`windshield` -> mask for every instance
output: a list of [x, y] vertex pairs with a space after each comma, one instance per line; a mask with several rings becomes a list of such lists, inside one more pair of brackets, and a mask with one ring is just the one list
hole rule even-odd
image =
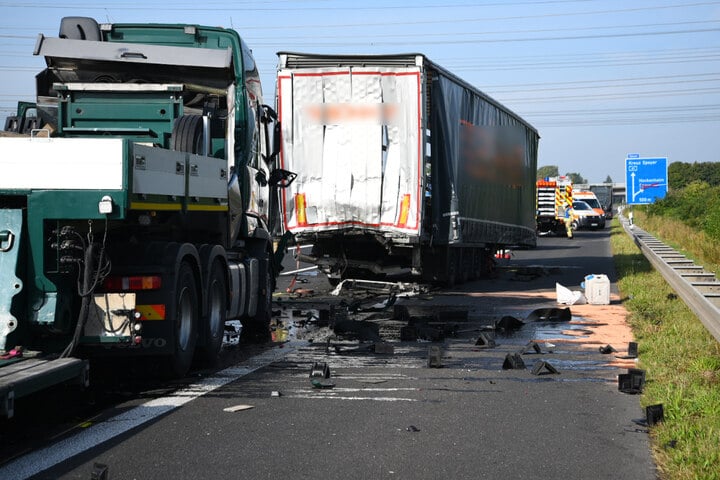
[[577, 202], [573, 202], [573, 209], [576, 210], [592, 210], [590, 206], [586, 203], [583, 201], [575, 201]]
[[582, 201], [583, 202], [587, 204], [592, 208], [602, 208], [596, 198], [583, 198]]

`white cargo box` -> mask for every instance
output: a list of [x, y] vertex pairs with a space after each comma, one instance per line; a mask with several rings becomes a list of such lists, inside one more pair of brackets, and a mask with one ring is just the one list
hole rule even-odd
[[585, 277], [584, 285], [585, 291], [585, 296], [589, 304], [602, 305], [608, 305], [610, 302], [610, 283], [607, 276], [603, 274], [593, 274]]

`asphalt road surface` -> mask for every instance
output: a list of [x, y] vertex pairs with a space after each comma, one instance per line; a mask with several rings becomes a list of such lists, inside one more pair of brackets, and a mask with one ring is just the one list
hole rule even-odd
[[[647, 429], [632, 421], [644, 416], [637, 396], [618, 392], [616, 376], [635, 362], [619, 359], [631, 338], [624, 322], [624, 310], [613, 286], [612, 305], [573, 305], [571, 321], [527, 317], [534, 309], [556, 307], [555, 282], [577, 291], [586, 274], [606, 274], [614, 282], [616, 278], [609, 252], [609, 229], [597, 232], [580, 232], [574, 240], [543, 236], [537, 249], [513, 252], [511, 260], [501, 260], [498, 278], [473, 282], [448, 290], [433, 290], [408, 297], [397, 296], [394, 307], [381, 308], [388, 295], [373, 297], [362, 291], [349, 291], [342, 297], [326, 297], [329, 285], [322, 275], [305, 274], [290, 287], [291, 276], [280, 277], [275, 342], [263, 347], [229, 347], [224, 369], [200, 373], [176, 387], [145, 392], [115, 403], [46, 440], [27, 453], [0, 466], [0, 478], [88, 479], [105, 469], [110, 479], [243, 478], [251, 479], [342, 478], [434, 479], [438, 478], [587, 479], [618, 478], [653, 479], [657, 476], [650, 452]], [[524, 322], [520, 330], [495, 330], [494, 324], [507, 314]], [[524, 369], [502, 369], [505, 357], [523, 350]], [[363, 327], [344, 335], [337, 334], [338, 323], [361, 320]], [[330, 378], [309, 378], [315, 362], [329, 365]], [[428, 368], [429, 348], [440, 347], [442, 368]], [[400, 328], [413, 324], [419, 339], [400, 341]], [[475, 343], [481, 333], [496, 342], [495, 348], [482, 348]], [[337, 330], [328, 329], [327, 305], [341, 303], [351, 309], [334, 308], [330, 318]], [[545, 361], [560, 373], [543, 368], [538, 376], [530, 371], [537, 361]], [[610, 343], [620, 352], [603, 356], [597, 347]], [[379, 340], [393, 352], [375, 353], [374, 344]], [[535, 341], [541, 352], [525, 347], [529, 341]], [[438, 332], [442, 340], [427, 340]]]

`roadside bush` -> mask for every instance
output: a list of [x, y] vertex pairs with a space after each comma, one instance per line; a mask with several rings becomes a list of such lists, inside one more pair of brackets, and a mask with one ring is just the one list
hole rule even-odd
[[665, 199], [659, 201], [647, 207], [647, 213], [651, 216], [663, 216], [678, 219], [690, 227], [704, 231], [711, 239], [720, 240], [720, 187], [711, 185], [704, 181], [694, 181], [683, 188], [670, 191]]

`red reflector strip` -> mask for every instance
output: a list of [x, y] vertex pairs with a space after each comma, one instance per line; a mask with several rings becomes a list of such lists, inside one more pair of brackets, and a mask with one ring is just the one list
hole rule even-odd
[[135, 309], [140, 315], [139, 321], [164, 320], [166, 317], [166, 306], [163, 304], [152, 304], [150, 305], [136, 305]]
[[104, 288], [109, 291], [126, 291], [149, 290], [156, 290], [162, 288], [162, 281], [161, 276], [137, 276], [115, 277], [108, 277], [104, 282]]

